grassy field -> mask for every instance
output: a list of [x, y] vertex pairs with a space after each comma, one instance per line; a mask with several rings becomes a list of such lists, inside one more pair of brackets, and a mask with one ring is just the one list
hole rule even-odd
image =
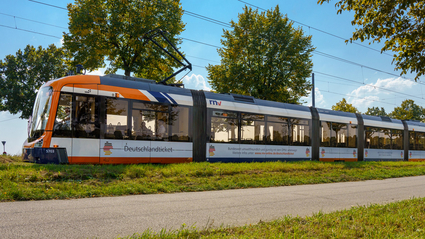
[[162, 165], [147, 164], [143, 165], [40, 165], [20, 162], [19, 157], [0, 156], [0, 201], [59, 199], [126, 195], [199, 191], [295, 185], [353, 181], [411, 176], [425, 175], [425, 162], [365, 162], [343, 163], [299, 162], [293, 163], [278, 162], [258, 163], [197, 163]]
[[173, 231], [163, 231], [159, 233], [148, 231], [128, 237], [133, 239], [140, 238], [204, 238], [425, 238], [425, 199], [413, 199], [400, 202], [383, 205], [373, 205], [366, 207], [356, 207], [349, 210], [345, 210], [327, 214], [318, 213], [313, 216], [304, 218], [296, 217], [286, 217], [279, 220], [240, 227], [223, 227], [216, 229], [208, 228], [198, 229], [190, 227], [184, 227], [179, 230]]

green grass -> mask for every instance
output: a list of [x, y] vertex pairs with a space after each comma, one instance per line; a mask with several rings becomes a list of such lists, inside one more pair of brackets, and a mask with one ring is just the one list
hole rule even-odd
[[145, 164], [141, 165], [42, 165], [20, 162], [19, 157], [11, 157], [7, 159], [0, 157], [0, 201], [60, 199], [125, 195], [182, 192], [279, 186], [341, 182], [423, 175], [425, 175], [425, 162], [365, 162], [343, 163], [300, 162], [292, 163], [279, 162], [257, 163], [197, 163], [162, 165]]
[[221, 227], [217, 229], [211, 228], [198, 229], [194, 227], [189, 227], [183, 226], [180, 230], [168, 231], [164, 230], [158, 233], [148, 231], [128, 237], [133, 239], [140, 238], [164, 238], [168, 239], [175, 238], [425, 238], [425, 198], [420, 199], [413, 199], [385, 205], [371, 205], [367, 207], [363, 206], [327, 214], [319, 213], [312, 216], [304, 218], [298, 217], [287, 217], [271, 222], [261, 222], [255, 225], [248, 225], [241, 227]]

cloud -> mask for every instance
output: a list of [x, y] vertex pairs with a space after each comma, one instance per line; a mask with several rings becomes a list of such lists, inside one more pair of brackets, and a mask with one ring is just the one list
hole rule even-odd
[[352, 92], [351, 94], [358, 96], [363, 96], [366, 94], [375, 94], [373, 95], [380, 94], [387, 94], [387, 95], [396, 93], [394, 91], [400, 92], [408, 89], [412, 88], [415, 83], [415, 82], [410, 80], [399, 77], [399, 78], [378, 79], [376, 83], [361, 86]]
[[397, 94], [396, 92], [405, 92], [413, 87], [415, 83], [414, 81], [399, 77], [397, 78], [378, 79], [375, 83], [370, 84], [361, 86], [351, 92], [352, 97], [348, 97], [347, 101], [357, 107], [361, 106], [364, 107], [368, 107], [375, 103], [373, 101], [378, 101], [382, 98], [379, 97]]
[[[320, 91], [318, 87], [315, 87], [315, 103], [316, 107], [324, 108], [326, 105], [326, 103], [323, 95]], [[312, 106], [312, 100], [311, 91], [310, 91], [308, 96], [307, 97], [303, 97], [299, 100], [304, 101], [306, 101], [306, 103], [302, 105]]]
[[63, 47], [64, 40], [63, 36], [59, 41], [60, 42], [58, 42], [53, 43], [57, 46], [55, 47]]
[[105, 72], [106, 68], [99, 68], [99, 69], [94, 71], [88, 72], [87, 71], [86, 75], [95, 75], [104, 76], [105, 74]]
[[202, 75], [197, 75], [193, 74], [190, 76], [186, 76], [183, 78], [183, 82], [185, 86], [185, 88], [192, 89], [201, 90], [201, 89], [205, 91], [211, 91], [211, 89], [208, 83], [204, 78]]

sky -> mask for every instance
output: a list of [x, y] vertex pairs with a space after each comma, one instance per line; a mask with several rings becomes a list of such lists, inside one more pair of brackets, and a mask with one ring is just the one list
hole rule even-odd
[[[351, 24], [353, 17], [353, 12], [345, 12], [338, 14], [334, 5], [336, 1], [322, 5], [318, 5], [316, 0], [243, 0], [181, 0], [182, 8], [187, 12], [182, 19], [186, 26], [181, 35], [183, 42], [179, 47], [194, 66], [191, 72], [178, 75], [177, 79], [183, 78], [184, 88], [211, 90], [208, 80], [208, 74], [204, 66], [219, 64], [220, 58], [217, 52], [217, 47], [221, 47], [223, 29], [230, 29], [217, 24], [194, 17], [193, 13], [226, 23], [238, 20], [238, 14], [243, 13], [243, 8], [246, 4], [263, 9], [271, 9], [279, 5], [281, 13], [286, 15], [293, 23], [294, 27], [303, 29], [305, 35], [312, 35], [312, 44], [316, 49], [312, 57], [315, 79], [316, 107], [329, 109], [344, 98], [361, 112], [366, 112], [368, 107], [384, 107], [388, 114], [406, 99], [411, 99], [421, 106], [425, 106], [424, 92], [425, 78], [421, 77], [418, 82], [414, 82], [415, 75], [409, 74], [399, 77], [400, 73], [392, 63], [393, 52], [379, 53], [383, 43], [356, 42], [356, 44], [345, 43], [345, 39], [349, 39], [355, 29]], [[61, 40], [63, 32], [67, 32], [68, 20], [66, 5], [74, 2], [69, 0], [0, 0], [0, 59], [4, 59], [9, 54], [15, 55], [19, 49], [23, 49], [28, 45], [48, 47], [51, 43], [61, 47]], [[21, 154], [22, 145], [27, 137], [27, 120], [19, 119], [20, 114], [12, 115], [7, 112], [0, 112], [0, 141], [6, 141], [6, 152], [12, 155]], [[303, 98], [306, 106], [311, 106], [311, 96]], [[104, 69], [89, 73], [103, 75]]]

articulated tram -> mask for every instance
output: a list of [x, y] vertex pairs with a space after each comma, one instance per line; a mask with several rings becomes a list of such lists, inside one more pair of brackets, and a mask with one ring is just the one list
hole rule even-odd
[[23, 147], [24, 160], [41, 163], [98, 164], [175, 163], [190, 162], [234, 162], [311, 160], [330, 161], [363, 161], [404, 160], [414, 161], [425, 160], [425, 124], [419, 122], [394, 120], [388, 117], [377, 117], [262, 100], [247, 96], [228, 94], [219, 94], [158, 84], [150, 80], [114, 75], [99, 76], [77, 75], [49, 81], [40, 88], [35, 103], [28, 138]]

